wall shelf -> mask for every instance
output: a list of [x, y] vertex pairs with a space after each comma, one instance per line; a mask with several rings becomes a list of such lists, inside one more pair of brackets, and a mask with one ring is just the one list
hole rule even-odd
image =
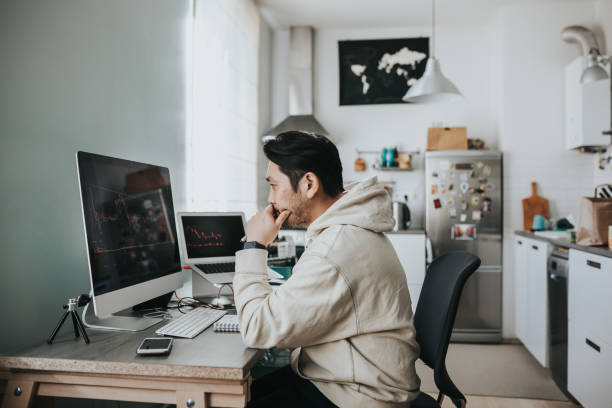
[[[356, 152], [358, 155], [363, 154], [376, 154], [381, 155], [382, 153], [382, 149], [380, 150], [364, 150], [356, 149]], [[398, 154], [405, 154], [416, 155], [420, 154], [420, 150], [416, 149], [418, 150], [410, 151], [398, 151]]]
[[380, 171], [413, 171], [413, 169], [412, 167], [408, 168], [392, 167], [379, 167], [375, 165], [374, 165], [371, 167], [375, 170]]

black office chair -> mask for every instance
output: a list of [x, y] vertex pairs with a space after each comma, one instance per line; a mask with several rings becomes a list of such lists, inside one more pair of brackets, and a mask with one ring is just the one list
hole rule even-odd
[[479, 267], [481, 262], [479, 258], [470, 253], [458, 251], [447, 253], [436, 258], [427, 270], [414, 317], [414, 324], [416, 332], [416, 337], [421, 349], [420, 359], [428, 366], [434, 370], [434, 381], [440, 391], [437, 400], [427, 394], [421, 392], [417, 399], [411, 402], [411, 408], [417, 408], [440, 407], [445, 395], [451, 399], [456, 407], [466, 407], [466, 398], [457, 388], [449, 377], [445, 364], [445, 359], [461, 293], [465, 283], [474, 271]]

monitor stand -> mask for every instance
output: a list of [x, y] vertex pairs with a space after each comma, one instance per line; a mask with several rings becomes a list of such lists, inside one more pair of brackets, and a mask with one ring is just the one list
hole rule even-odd
[[135, 332], [144, 330], [164, 320], [159, 318], [142, 317], [142, 313], [135, 311], [130, 308], [116, 313], [109, 317], [101, 319], [95, 316], [93, 308], [89, 308], [91, 302], [84, 307], [82, 314], [82, 319], [85, 326], [89, 328], [110, 330], [123, 331], [131, 331]]
[[213, 298], [210, 303], [214, 306], [221, 308], [231, 307], [234, 306], [232, 299], [226, 296], [219, 296], [214, 298]]

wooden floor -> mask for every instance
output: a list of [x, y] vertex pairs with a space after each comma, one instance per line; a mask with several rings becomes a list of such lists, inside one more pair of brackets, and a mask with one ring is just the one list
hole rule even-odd
[[[528, 399], [478, 396], [471, 396], [467, 395], [467, 407], [472, 408], [574, 408], [578, 407], [574, 403], [567, 401], [552, 401]], [[442, 408], [454, 408], [454, 404], [446, 397], [442, 404]], [[438, 395], [431, 394], [434, 398]]]

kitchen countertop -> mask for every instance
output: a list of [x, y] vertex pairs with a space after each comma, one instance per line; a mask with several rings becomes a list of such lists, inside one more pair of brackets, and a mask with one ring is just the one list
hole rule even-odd
[[548, 242], [554, 245], [566, 248], [570, 248], [575, 249], [589, 253], [593, 254], [612, 258], [612, 251], [606, 246], [586, 246], [568, 242], [560, 240], [552, 239], [542, 236], [536, 235], [532, 232], [520, 230], [513, 231], [517, 235], [526, 237], [532, 239]]
[[425, 234], [425, 231], [421, 229], [406, 229], [408, 230], [403, 230], [384, 232], [387, 234]]

